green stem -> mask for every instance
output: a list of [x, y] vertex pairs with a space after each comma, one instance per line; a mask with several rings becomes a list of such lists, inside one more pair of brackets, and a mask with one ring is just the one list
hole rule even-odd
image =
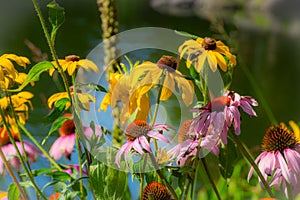
[[158, 167], [159, 167], [153, 154], [151, 153], [149, 153], [149, 155], [151, 159], [152, 163], [153, 163], [156, 170], [156, 172], [159, 176], [164, 182], [171, 193], [175, 199], [176, 200], [178, 200], [177, 194], [176, 193], [172, 186], [170, 185], [168, 181], [164, 175]]
[[28, 198], [26, 194], [23, 190], [19, 183], [19, 182], [14, 174], [12, 169], [10, 165], [6, 159], [6, 158], [2, 150], [2, 148], [0, 148], [0, 157], [3, 162], [3, 163], [5, 167], [5, 168], [11, 177], [16, 186], [21, 194], [23, 198], [21, 199], [28, 200]]
[[75, 131], [76, 137], [76, 145], [78, 152], [77, 156], [78, 154], [79, 169], [79, 179], [80, 177], [79, 184], [81, 196], [81, 199], [85, 199], [84, 195], [83, 197], [84, 193], [83, 182], [82, 176], [83, 177], [82, 165], [82, 161], [81, 157], [82, 153], [80, 144], [79, 139], [78, 131]]
[[35, 145], [43, 154], [57, 170], [62, 171], [62, 169], [56, 162], [49, 154], [39, 143], [31, 134], [32, 133], [28, 132], [26, 128], [19, 122], [18, 121], [18, 125], [21, 129], [26, 135]]
[[205, 158], [201, 158], [202, 163], [206, 172], [208, 178], [211, 184], [216, 195], [218, 199], [219, 200], [221, 200], [221, 197], [215, 184], [209, 170], [207, 165], [206, 162]]
[[[14, 147], [18, 155], [19, 161], [20, 159], [21, 164], [29, 178], [32, 184], [35, 189], [40, 195], [43, 199], [47, 200], [47, 198], [41, 191], [36, 184], [32, 174], [30, 170], [29, 171], [25, 163], [22, 155], [17, 145], [12, 133], [11, 134], [10, 128], [7, 122], [6, 121], [4, 113], [1, 107], [0, 112], [1, 116], [5, 127], [6, 127], [8, 135], [9, 135], [10, 140]], [[26, 152], [23, 153], [26, 154]]]
[[274, 197], [274, 196], [269, 186], [269, 185], [263, 176], [257, 165], [251, 155], [240, 140], [238, 136], [233, 133], [230, 134], [234, 136], [233, 137], [239, 149], [243, 155], [248, 161], [252, 166], [258, 175], [262, 182], [264, 186], [264, 187], [268, 193], [270, 197]]
[[33, 4], [38, 16], [40, 22], [46, 39], [51, 52], [52, 57], [53, 59], [56, 63], [58, 67], [63, 80], [64, 85], [69, 97], [71, 105], [72, 105], [72, 101], [71, 94], [69, 86], [66, 75], [63, 70], [61, 65], [59, 64], [57, 54], [54, 47], [54, 43], [52, 41], [51, 43], [51, 38], [49, 34], [43, 17], [40, 9], [36, 0], [32, 0]]

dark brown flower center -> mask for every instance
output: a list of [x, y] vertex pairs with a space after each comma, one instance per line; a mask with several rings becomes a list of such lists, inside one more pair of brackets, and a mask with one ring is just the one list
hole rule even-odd
[[262, 142], [262, 150], [265, 151], [269, 152], [272, 151], [278, 151], [283, 152], [284, 149], [289, 148], [294, 148], [297, 141], [295, 134], [286, 127], [285, 124], [281, 123], [280, 124], [276, 126], [274, 125], [270, 126], [266, 131], [265, 135]]
[[166, 69], [170, 71], [173, 71], [177, 69], [178, 62], [176, 58], [172, 56], [162, 56], [157, 63], [158, 67], [163, 68], [161, 69]]
[[171, 200], [171, 196], [169, 191], [167, 190], [165, 186], [157, 182], [150, 182], [145, 188], [143, 192], [142, 200]]
[[[64, 121], [64, 122], [59, 130], [59, 134], [62, 136], [68, 135], [74, 133], [75, 133], [75, 127], [74, 120], [71, 119], [69, 120]], [[69, 114], [65, 114], [64, 117], [70, 117], [73, 115]]]
[[70, 55], [65, 57], [65, 61], [70, 62], [70, 61], [73, 62], [81, 60], [80, 59], [80, 57], [75, 55]]
[[206, 50], [215, 50], [216, 48], [216, 40], [212, 38], [206, 37], [205, 37], [201, 45], [202, 45], [202, 47]]
[[143, 135], [147, 135], [147, 133], [153, 128], [144, 120], [137, 120], [135, 121], [129, 125], [128, 126], [125, 132], [125, 134], [128, 138], [128, 140], [133, 140], [138, 137]]

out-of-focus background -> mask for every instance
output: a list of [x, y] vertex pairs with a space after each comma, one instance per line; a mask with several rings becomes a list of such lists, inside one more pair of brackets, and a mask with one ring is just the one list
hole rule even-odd
[[[241, 137], [244, 142], [252, 148], [259, 147], [262, 138], [266, 129], [271, 123], [263, 105], [261, 96], [268, 105], [278, 121], [288, 122], [289, 120], [300, 121], [300, 85], [299, 81], [300, 69], [300, 14], [299, 10], [300, 2], [296, 0], [290, 0], [287, 4], [286, 0], [251, 0], [247, 1], [235, 0], [231, 1], [219, 0], [118, 0], [117, 4], [119, 24], [119, 32], [138, 27], [160, 27], [185, 31], [203, 37], [207, 36], [222, 40], [231, 47], [232, 52], [238, 56], [238, 65], [234, 72], [234, 78], [231, 88], [242, 95], [250, 95], [256, 98], [261, 105], [255, 109], [259, 117], [250, 119], [247, 115], [242, 115], [242, 132]], [[31, 1], [10, 0], [0, 2], [0, 54], [11, 53], [28, 57], [34, 63], [34, 56], [28, 46], [33, 44], [41, 50], [41, 57], [51, 59], [47, 44]], [[96, 0], [80, 0], [64, 1], [56, 1], [65, 8], [66, 19], [57, 36], [56, 45], [58, 55], [63, 59], [66, 55], [75, 54], [83, 58], [96, 46], [101, 42], [101, 22]], [[32, 133], [37, 136], [44, 136], [50, 127], [43, 124], [42, 119], [48, 113], [46, 99], [58, 90], [47, 74], [43, 74], [40, 81], [33, 87], [26, 88], [34, 92], [35, 96], [33, 100], [34, 109], [31, 113], [27, 126]], [[39, 4], [46, 19], [47, 19], [47, 10], [46, 6], [50, 1], [39, 0]], [[249, 71], [256, 84], [255, 88], [244, 71]], [[7, 182], [1, 179], [0, 190], [6, 190]], [[41, 161], [34, 165], [44, 165]]]

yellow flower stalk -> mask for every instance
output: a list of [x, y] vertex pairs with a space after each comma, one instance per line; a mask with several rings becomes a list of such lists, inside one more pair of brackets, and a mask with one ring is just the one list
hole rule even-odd
[[[98, 68], [95, 63], [87, 59], [80, 59], [80, 57], [75, 55], [68, 55], [70, 56], [66, 56], [64, 60], [63, 59], [59, 59], [58, 61], [60, 66], [62, 67], [63, 71], [67, 71], [70, 76], [73, 75], [73, 74], [77, 68], [81, 67], [85, 69], [86, 70], [92, 70], [98, 73]], [[50, 69], [48, 73], [52, 76], [55, 70], [56, 69]], [[54, 61], [52, 61], [52, 63], [57, 70], [58, 68], [58, 66], [56, 62]]]
[[140, 95], [146, 94], [150, 89], [158, 84], [161, 77], [165, 72], [164, 80], [162, 86], [163, 86], [160, 98], [160, 100], [164, 101], [170, 98], [173, 93], [177, 94], [177, 87], [181, 93], [182, 99], [186, 106], [192, 105], [194, 94], [194, 87], [192, 81], [185, 79], [183, 75], [177, 69], [176, 71], [177, 65], [177, 59], [171, 56], [163, 56], [158, 62], [157, 64], [150, 62], [145, 62], [141, 64], [134, 68], [131, 74], [130, 81], [130, 85], [133, 89], [133, 91], [139, 91]]
[[[197, 72], [200, 73], [206, 61], [207, 61], [210, 68], [214, 73], [217, 69], [218, 65], [222, 71], [226, 72], [229, 66], [236, 66], [236, 56], [230, 53], [229, 48], [222, 42], [208, 37], [202, 38], [199, 37], [195, 40], [187, 40], [180, 46], [178, 50], [180, 54], [181, 59], [187, 53], [186, 64], [189, 69], [192, 64]], [[224, 56], [227, 58], [225, 60]]]

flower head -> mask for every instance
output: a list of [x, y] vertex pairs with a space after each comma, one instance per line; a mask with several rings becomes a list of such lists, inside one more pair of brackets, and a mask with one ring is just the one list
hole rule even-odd
[[145, 188], [143, 191], [142, 198], [142, 200], [171, 200], [171, 195], [170, 193], [165, 186], [160, 183], [156, 182], [150, 182]]
[[[52, 156], [55, 160], [59, 160], [63, 153], [66, 157], [66, 158], [70, 159], [71, 153], [72, 153], [74, 148], [76, 135], [75, 132], [75, 126], [74, 121], [73, 119], [69, 119], [65, 121], [64, 122], [59, 130], [60, 137], [53, 143], [50, 149], [50, 156]], [[85, 127], [84, 129], [84, 133], [87, 137], [91, 138], [92, 137], [91, 128], [89, 127]], [[97, 136], [101, 136], [102, 134], [101, 130], [99, 126], [95, 126], [95, 133]], [[64, 117], [70, 117], [73, 115], [69, 114], [65, 114]]]
[[[78, 101], [84, 109], [89, 110], [90, 108], [90, 102], [94, 102], [97, 100], [93, 96], [87, 93], [83, 93], [79, 90], [77, 90], [75, 99], [76, 97], [78, 100]], [[48, 98], [48, 107], [51, 109], [56, 103], [62, 99], [69, 99], [69, 96], [67, 92], [60, 92], [52, 95]], [[72, 105], [68, 101], [65, 105], [65, 110], [69, 109], [70, 105]], [[75, 92], [73, 91], [73, 87], [71, 87], [70, 90], [72, 96], [74, 95], [75, 97]]]
[[192, 63], [199, 74], [207, 60], [208, 64], [214, 73], [217, 69], [218, 65], [222, 71], [226, 72], [229, 66], [236, 66], [236, 57], [230, 53], [229, 48], [222, 42], [208, 37], [202, 38], [199, 37], [195, 40], [190, 40], [186, 41], [180, 46], [178, 50], [180, 54], [181, 59], [186, 52], [187, 54], [187, 66], [189, 69]]
[[[86, 70], [92, 70], [96, 72], [98, 72], [98, 68], [95, 64], [95, 63], [87, 59], [80, 59], [80, 57], [75, 55], [68, 55], [70, 56], [66, 56], [64, 60], [63, 59], [59, 59], [58, 62], [61, 67], [62, 67], [63, 71], [68, 71], [69, 76], [73, 75], [73, 74], [77, 68], [81, 67], [85, 69]], [[52, 61], [52, 63], [57, 70], [59, 68], [56, 62], [54, 61]], [[52, 75], [55, 70], [54, 67], [53, 69], [49, 69], [49, 73], [52, 77]]]
[[[267, 181], [269, 176], [271, 179], [269, 182], [270, 186], [274, 186], [278, 191], [281, 187], [283, 189], [287, 197], [289, 199], [287, 185], [290, 185], [292, 190], [293, 195], [296, 196], [300, 191], [300, 182], [298, 178], [300, 175], [300, 155], [299, 148], [300, 144], [296, 136], [292, 131], [288, 129], [284, 123], [280, 123], [279, 125], [272, 125], [267, 129], [261, 145], [263, 152], [257, 157], [255, 161], [259, 168], [265, 179]], [[248, 182], [251, 177], [254, 171], [253, 166], [249, 171], [248, 178]], [[259, 180], [261, 184], [261, 180], [259, 179]]]
[[183, 75], [176, 69], [178, 64], [177, 59], [171, 56], [162, 56], [156, 64], [151, 62], [145, 62], [135, 67], [131, 73], [130, 83], [133, 89], [132, 90], [133, 92], [137, 90], [144, 94], [148, 93], [151, 88], [159, 84], [162, 77], [164, 77], [162, 84], [162, 90], [160, 100], [164, 101], [170, 98], [173, 93], [177, 95], [178, 91], [181, 92], [182, 99], [184, 103], [188, 106], [193, 102], [194, 88], [193, 83], [189, 80], [185, 79]]
[[170, 127], [168, 125], [160, 124], [156, 124], [152, 126], [149, 124], [144, 120], [136, 120], [128, 126], [125, 132], [125, 134], [127, 137], [127, 142], [121, 147], [117, 153], [116, 157], [115, 162], [118, 166], [120, 169], [120, 160], [123, 153], [124, 153], [124, 157], [126, 162], [127, 162], [127, 158], [130, 151], [133, 150], [137, 152], [142, 155], [144, 154], [144, 150], [148, 152], [152, 153], [152, 151], [149, 142], [151, 138], [153, 138], [164, 142], [169, 143], [169, 140], [163, 136], [163, 130], [164, 130], [168, 131]]
[[29, 59], [25, 57], [19, 56], [12, 54], [2, 54], [4, 55], [0, 56], [0, 87], [7, 88], [14, 82], [19, 82], [19, 76], [23, 76], [16, 70], [12, 61], [14, 61], [16, 64], [25, 68], [27, 64], [31, 64], [30, 63]]
[[[20, 171], [21, 164], [19, 158], [18, 159], [18, 154], [13, 144], [10, 142], [7, 130], [3, 131], [4, 129], [5, 128], [0, 128], [0, 132], [2, 133], [0, 136], [0, 147], [3, 152], [5, 156], [9, 161], [12, 166], [15, 170]], [[12, 135], [16, 141], [16, 145], [22, 155], [27, 155], [31, 163], [36, 161], [39, 154], [40, 155], [42, 154], [41, 153], [38, 149], [28, 142], [23, 140], [23, 145], [19, 140], [18, 134], [11, 130], [9, 131], [13, 134]], [[4, 164], [2, 159], [0, 159], [0, 174], [4, 174], [5, 172]], [[23, 150], [23, 147], [21, 146], [24, 146], [25, 153]]]
[[[11, 96], [12, 97], [4, 97], [0, 98], [0, 108], [4, 111], [5, 119], [2, 119], [1, 115], [0, 117], [0, 121], [6, 120], [6, 121], [11, 127], [14, 132], [18, 131], [17, 123], [14, 117], [14, 113], [15, 113], [20, 123], [23, 125], [25, 124], [27, 119], [28, 119], [28, 114], [29, 108], [33, 109], [33, 107], [30, 99], [33, 97], [33, 93], [23, 91]], [[10, 103], [12, 105], [12, 109], [10, 105]], [[6, 131], [6, 128], [2, 129]]]
[[193, 119], [192, 126], [193, 130], [203, 136], [210, 134], [220, 134], [223, 143], [227, 144], [227, 134], [229, 127], [233, 124], [236, 136], [240, 134], [240, 114], [239, 107], [250, 116], [256, 116], [256, 114], [252, 107], [253, 106], [257, 106], [258, 104], [254, 99], [248, 96], [241, 96], [237, 93], [226, 91], [224, 95], [214, 99], [204, 107], [194, 109], [193, 111], [200, 113]]

